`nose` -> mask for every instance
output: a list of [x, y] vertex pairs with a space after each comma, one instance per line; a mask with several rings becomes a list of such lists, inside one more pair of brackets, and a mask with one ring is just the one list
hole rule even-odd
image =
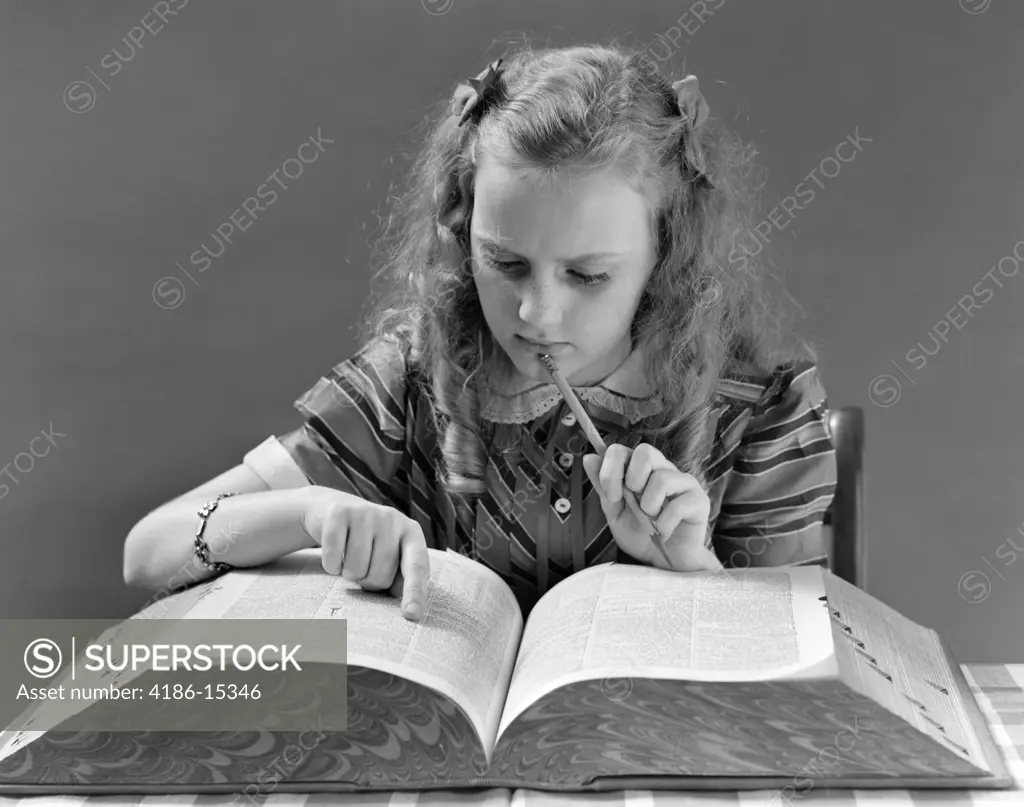
[[557, 336], [561, 325], [563, 305], [557, 285], [547, 281], [536, 273], [523, 284], [520, 298], [519, 311], [520, 319], [530, 327], [532, 333], [548, 338]]

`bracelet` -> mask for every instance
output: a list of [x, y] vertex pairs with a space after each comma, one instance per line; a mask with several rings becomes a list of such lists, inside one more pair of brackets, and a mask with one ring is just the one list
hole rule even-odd
[[228, 571], [236, 568], [230, 564], [218, 561], [210, 562], [210, 549], [203, 536], [209, 516], [216, 510], [220, 500], [238, 494], [233, 492], [220, 494], [213, 500], [204, 505], [198, 512], [200, 522], [196, 532], [194, 544], [194, 555], [206, 569], [216, 572]]

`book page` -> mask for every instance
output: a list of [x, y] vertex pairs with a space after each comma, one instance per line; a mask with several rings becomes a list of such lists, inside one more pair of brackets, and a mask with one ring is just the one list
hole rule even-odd
[[365, 591], [340, 577], [326, 576], [333, 588], [320, 598], [321, 605], [313, 617], [347, 618], [348, 663], [385, 671], [438, 690], [460, 706], [476, 727], [489, 762], [523, 624], [521, 611], [511, 590], [493, 571], [474, 561], [451, 551], [429, 550], [431, 569], [426, 612], [418, 623], [401, 617], [400, 600]]
[[46, 733], [42, 731], [8, 730], [0, 733], [0, 761], [6, 759], [32, 743], [37, 739]]
[[575, 681], [601, 679], [614, 689], [617, 680], [640, 677], [703, 681], [746, 681], [808, 677], [837, 674], [828, 609], [818, 598], [824, 596], [822, 573], [819, 567], [788, 567], [679, 574], [646, 566], [607, 564], [584, 570], [559, 583], [538, 602], [527, 620], [498, 735], [530, 704], [554, 689]]
[[419, 622], [408, 621], [400, 613], [400, 600], [380, 593], [363, 591], [358, 584], [324, 572], [319, 548], [298, 551], [261, 567], [234, 571], [216, 580], [216, 585], [196, 596], [191, 590], [175, 596], [188, 596], [194, 601], [185, 618], [306, 619], [347, 619], [347, 663], [385, 671], [438, 690], [460, 706], [475, 725], [488, 754], [493, 747], [505, 693], [522, 631], [523, 617], [512, 591], [489, 568], [454, 552], [429, 549], [431, 569], [426, 612]]
[[[429, 550], [431, 567], [426, 613], [418, 623], [401, 616], [400, 600], [381, 593], [363, 591], [357, 584], [323, 571], [320, 549], [301, 550], [260, 567], [238, 569], [148, 604], [137, 614], [111, 628], [98, 640], [116, 645], [118, 635], [132, 622], [150, 641], [182, 619], [347, 619], [347, 663], [385, 671], [437, 690], [459, 705], [476, 727], [489, 760], [523, 625], [522, 613], [511, 590], [492, 570], [455, 552]], [[22, 730], [0, 735], [0, 748], [6, 757], [41, 734], [31, 729], [40, 724], [57, 725], [63, 717], [85, 709], [92, 701], [85, 699], [70, 704], [54, 701], [34, 701], [23, 714]], [[125, 685], [146, 669], [89, 673], [96, 686]], [[56, 709], [61, 718], [42, 719]]]
[[859, 691], [865, 692], [922, 731], [986, 770], [992, 770], [985, 757], [938, 635], [935, 631], [914, 622], [841, 578], [834, 577], [828, 580], [828, 600], [833, 616], [858, 646], [844, 672]]

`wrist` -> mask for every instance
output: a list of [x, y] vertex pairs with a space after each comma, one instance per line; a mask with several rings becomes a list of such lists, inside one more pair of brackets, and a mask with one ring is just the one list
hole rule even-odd
[[312, 548], [320, 545], [320, 537], [323, 533], [323, 523], [326, 510], [327, 488], [319, 486], [309, 486], [300, 490], [299, 495], [301, 504], [300, 513], [300, 523], [305, 544], [305, 548]]
[[[674, 571], [678, 569], [678, 563], [669, 546], [669, 539], [663, 536], [660, 538], [653, 538], [646, 543], [642, 562], [656, 568]], [[654, 542], [660, 540], [661, 546], [665, 548], [665, 555], [660, 551]], [[666, 554], [668, 559], [672, 563], [666, 562]]]
[[313, 548], [321, 546], [322, 537], [324, 533], [324, 522], [333, 507], [343, 507], [351, 500], [360, 500], [356, 496], [330, 487], [313, 485], [297, 490], [301, 503], [300, 525], [302, 530], [304, 543], [302, 548]]
[[717, 571], [722, 569], [723, 565], [712, 548], [697, 536], [676, 535], [662, 540], [671, 565], [667, 565], [665, 560], [652, 541], [648, 549], [651, 559], [648, 563], [654, 566], [680, 572], [703, 571]]

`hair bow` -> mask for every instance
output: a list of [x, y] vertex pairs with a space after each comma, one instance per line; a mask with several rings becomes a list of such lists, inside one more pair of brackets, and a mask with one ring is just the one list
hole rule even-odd
[[689, 75], [672, 83], [672, 86], [681, 113], [690, 125], [690, 131], [685, 138], [685, 158], [697, 173], [714, 189], [714, 185], [707, 173], [705, 155], [693, 132], [701, 126], [710, 114], [710, 107], [700, 90], [698, 78], [693, 75]]
[[710, 112], [710, 108], [706, 100], [700, 91], [698, 78], [692, 74], [674, 82], [672, 88], [676, 96], [681, 112], [688, 118], [692, 128], [700, 127], [707, 118]]
[[482, 103], [486, 103], [495, 92], [497, 83], [502, 74], [501, 67], [503, 59], [499, 58], [474, 78], [468, 79], [468, 83], [460, 83], [454, 94], [452, 104], [452, 114], [459, 117], [457, 126], [461, 127], [470, 117], [476, 107]]

